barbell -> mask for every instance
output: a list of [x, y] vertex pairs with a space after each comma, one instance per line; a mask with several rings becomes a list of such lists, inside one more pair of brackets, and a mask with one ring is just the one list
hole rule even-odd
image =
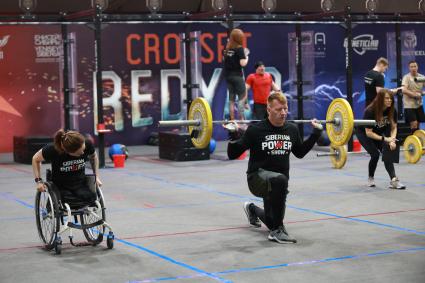
[[[400, 151], [404, 152], [404, 157], [408, 163], [415, 164], [420, 161], [422, 155], [425, 155], [425, 130], [416, 130], [413, 135], [408, 136], [405, 140], [403, 144], [403, 148], [400, 148]], [[339, 146], [331, 145], [329, 153], [317, 153], [317, 157], [329, 156], [332, 164], [334, 168], [339, 169], [343, 168], [346, 164], [348, 155], [369, 154], [365, 151], [351, 152], [347, 152], [345, 146]]]
[[[225, 120], [221, 120], [213, 121], [211, 109], [206, 99], [198, 97], [191, 103], [188, 114], [188, 120], [160, 120], [157, 127], [171, 127], [188, 126], [189, 133], [193, 144], [196, 148], [204, 148], [208, 146], [212, 136], [213, 124], [224, 124], [231, 121]], [[355, 120], [352, 109], [347, 100], [340, 98], [338, 98], [333, 100], [328, 108], [326, 116], [326, 120], [319, 120], [318, 123], [325, 124], [328, 136], [331, 143], [338, 146], [341, 146], [347, 143], [351, 136], [355, 125], [372, 126], [376, 125], [376, 120]], [[288, 122], [299, 123], [310, 123], [312, 120], [288, 120]], [[261, 120], [245, 120], [241, 121], [234, 121], [241, 123], [248, 123], [257, 122]]]

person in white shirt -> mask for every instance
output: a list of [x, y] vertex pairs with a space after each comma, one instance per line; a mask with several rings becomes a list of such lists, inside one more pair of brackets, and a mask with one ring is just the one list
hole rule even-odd
[[423, 106], [423, 101], [422, 97], [425, 93], [423, 90], [425, 85], [423, 81], [419, 82], [415, 80], [418, 78], [423, 78], [424, 76], [418, 72], [418, 63], [414, 61], [409, 61], [409, 73], [405, 75], [402, 80], [402, 85], [404, 113], [406, 121], [410, 126], [412, 133], [419, 128], [419, 122], [425, 122], [425, 116]]

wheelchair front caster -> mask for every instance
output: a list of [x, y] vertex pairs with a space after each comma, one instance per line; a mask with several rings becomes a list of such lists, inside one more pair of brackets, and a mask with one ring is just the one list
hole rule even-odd
[[54, 246], [55, 254], [60, 255], [62, 250], [62, 241], [60, 237], [57, 237], [55, 241]]
[[111, 232], [110, 231], [107, 237], [107, 245], [108, 249], [112, 249], [114, 245], [114, 234]]

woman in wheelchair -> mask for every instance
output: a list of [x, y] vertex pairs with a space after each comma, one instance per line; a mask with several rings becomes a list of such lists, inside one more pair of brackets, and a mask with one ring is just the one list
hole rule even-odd
[[[61, 251], [61, 242], [60, 234], [68, 230], [70, 231], [70, 240], [72, 245], [72, 228], [81, 229], [89, 242], [94, 245], [102, 243], [105, 227], [110, 228], [107, 243], [108, 248], [113, 248], [113, 235], [111, 227], [105, 222], [105, 212], [103, 195], [100, 189], [102, 183], [99, 178], [98, 170], [99, 164], [97, 155], [93, 144], [77, 131], [65, 131], [61, 129], [55, 133], [53, 144], [46, 145], [33, 156], [32, 164], [37, 190], [35, 207], [38, 232], [47, 249], [54, 249], [58, 255]], [[43, 182], [41, 175], [41, 165], [43, 161], [51, 162], [51, 174], [47, 174], [47, 182]], [[90, 179], [85, 173], [85, 163], [89, 159], [94, 175]], [[66, 227], [61, 229], [60, 224]], [[71, 221], [74, 216], [74, 222]]]
[[101, 187], [102, 183], [99, 178], [98, 169], [98, 158], [96, 152], [92, 143], [85, 139], [83, 135], [75, 131], [70, 131], [66, 132], [62, 129], [57, 131], [54, 137], [54, 144], [45, 146], [33, 156], [32, 165], [38, 191], [45, 191], [45, 185], [41, 177], [40, 170], [42, 161], [47, 161], [52, 163], [52, 181], [62, 193], [64, 197], [72, 195], [82, 200], [89, 201], [94, 201], [96, 198], [96, 194], [88, 189], [85, 176], [85, 163], [88, 157], [91, 164], [93, 172], [96, 177], [96, 184]]

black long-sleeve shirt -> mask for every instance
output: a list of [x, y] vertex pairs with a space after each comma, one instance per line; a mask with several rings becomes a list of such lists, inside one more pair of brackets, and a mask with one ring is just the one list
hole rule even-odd
[[289, 178], [289, 156], [291, 152], [298, 158], [303, 158], [311, 149], [320, 136], [322, 130], [314, 129], [308, 140], [302, 141], [297, 126], [292, 123], [287, 122], [281, 127], [275, 127], [267, 119], [249, 126], [247, 130], [241, 138], [237, 140], [228, 142], [227, 152], [229, 159], [235, 159], [241, 155], [245, 150], [250, 150], [250, 154], [247, 173], [251, 173], [256, 171], [260, 168], [267, 170], [284, 174]]

